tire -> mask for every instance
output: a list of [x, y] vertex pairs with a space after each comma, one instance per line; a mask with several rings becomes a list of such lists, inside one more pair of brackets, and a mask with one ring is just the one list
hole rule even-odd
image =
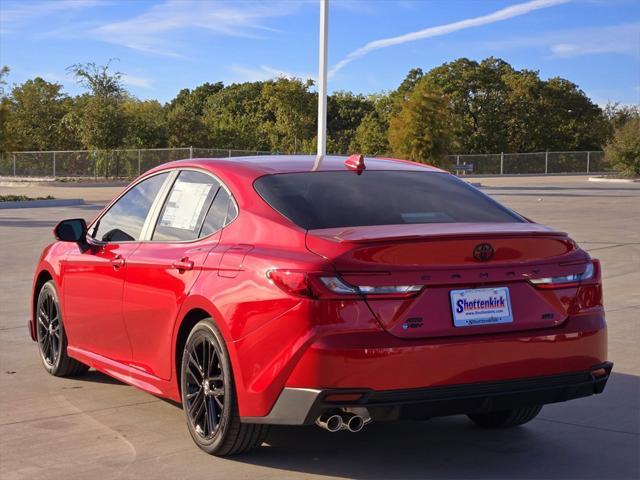
[[471, 414], [467, 416], [478, 425], [485, 428], [508, 428], [518, 426], [527, 423], [536, 417], [542, 409], [542, 405], [532, 405], [509, 410], [497, 411], [484, 414]]
[[240, 423], [237, 400], [233, 379], [231, 364], [223, 338], [210, 317], [201, 321], [195, 325], [188, 337], [184, 348], [181, 365], [181, 383], [182, 401], [187, 426], [192, 438], [198, 447], [209, 454], [219, 456], [225, 456], [243, 453], [260, 446], [266, 437], [268, 429], [268, 425]]
[[43, 285], [38, 295], [36, 306], [36, 338], [41, 360], [46, 370], [52, 375], [60, 377], [69, 377], [81, 375], [89, 370], [88, 366], [68, 356], [67, 351], [67, 342], [59, 299], [54, 281], [50, 280]]

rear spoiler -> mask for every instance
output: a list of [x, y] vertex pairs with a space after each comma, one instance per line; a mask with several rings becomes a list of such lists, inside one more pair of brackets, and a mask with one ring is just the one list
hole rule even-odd
[[307, 230], [309, 235], [325, 240], [338, 243], [353, 243], [360, 244], [400, 240], [414, 240], [430, 238], [455, 238], [484, 236], [488, 235], [506, 237], [504, 236], [521, 237], [526, 236], [567, 237], [567, 233], [556, 231], [540, 224], [528, 223], [436, 223], [432, 224], [410, 224], [318, 229]]

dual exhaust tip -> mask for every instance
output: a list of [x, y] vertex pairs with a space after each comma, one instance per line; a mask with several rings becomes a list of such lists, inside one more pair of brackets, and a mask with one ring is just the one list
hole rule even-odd
[[337, 412], [326, 412], [317, 419], [315, 423], [320, 427], [332, 433], [342, 430], [347, 430], [353, 433], [361, 431], [369, 419], [366, 419], [361, 415], [345, 411], [341, 412]]

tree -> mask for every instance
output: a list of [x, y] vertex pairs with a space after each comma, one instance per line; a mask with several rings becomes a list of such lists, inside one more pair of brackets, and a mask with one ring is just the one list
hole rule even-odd
[[124, 96], [125, 92], [122, 82], [122, 72], [112, 72], [109, 70], [112, 60], [108, 60], [107, 65], [98, 65], [92, 62], [83, 64], [79, 63], [67, 67], [67, 72], [73, 75], [79, 83], [91, 92], [93, 96], [104, 98], [112, 98]]
[[[373, 110], [365, 115], [360, 124], [357, 128], [349, 147], [350, 152], [356, 152], [368, 155], [385, 155], [389, 150], [388, 133], [389, 125], [389, 121], [394, 109], [394, 98], [390, 95], [382, 94], [368, 96], [368, 100], [373, 106]], [[401, 109], [402, 104], [399, 104], [398, 113]]]
[[436, 67], [426, 74], [425, 78], [435, 86], [441, 89], [451, 100], [454, 114], [459, 118], [460, 148], [463, 153], [485, 153], [507, 151], [508, 140], [505, 136], [504, 125], [510, 114], [506, 105], [507, 89], [503, 77], [514, 70], [504, 61], [490, 57], [480, 63], [464, 58]]
[[109, 72], [109, 63], [105, 66], [99, 66], [93, 63], [71, 65], [67, 70], [73, 74], [78, 82], [90, 91], [89, 93], [77, 98], [76, 107], [65, 120], [65, 124], [74, 126], [80, 140], [85, 148], [110, 150], [121, 146], [127, 131], [126, 122], [126, 117], [123, 107], [123, 103], [127, 95], [121, 83], [121, 72]]
[[291, 153], [300, 151], [303, 141], [313, 137], [315, 129], [315, 114], [316, 96], [309, 91], [314, 81], [308, 80], [304, 82], [299, 79], [282, 77], [275, 80], [265, 81], [262, 87], [260, 110], [256, 113], [258, 117], [262, 117], [262, 131], [269, 140], [269, 150]]
[[371, 112], [366, 115], [358, 127], [352, 140], [349, 147], [349, 152], [357, 152], [366, 155], [384, 155], [389, 149], [389, 145], [387, 132], [388, 130], [388, 124], [381, 119], [377, 112]]
[[262, 106], [262, 82], [248, 82], [240, 84], [231, 84], [208, 98], [202, 117], [207, 133], [208, 145], [218, 148], [230, 149], [237, 148], [251, 150], [266, 150], [271, 148], [270, 140], [264, 131], [264, 112]]
[[609, 144], [605, 147], [605, 157], [621, 175], [631, 177], [636, 177], [640, 176], [640, 118], [636, 117], [628, 120], [616, 130], [612, 139]]
[[212, 96], [220, 91], [224, 88], [223, 82], [209, 83], [207, 82], [191, 90], [187, 88], [181, 90], [175, 98], [169, 103], [168, 108], [171, 109], [178, 107], [182, 107], [186, 110], [198, 116], [202, 115], [208, 99]]
[[595, 104], [573, 83], [565, 79], [555, 77], [543, 82], [541, 95], [542, 111], [541, 123], [539, 127], [542, 133], [538, 150], [545, 148], [551, 150], [593, 150], [601, 148], [607, 141], [609, 125], [600, 107]]
[[640, 105], [625, 105], [618, 102], [609, 102], [603, 110], [604, 115], [610, 125], [611, 130], [610, 134], [613, 135], [614, 131], [618, 129], [631, 120], [640, 118]]
[[209, 144], [207, 130], [203, 117], [198, 115], [188, 108], [179, 104], [168, 108], [165, 117], [166, 121], [167, 141], [168, 147], [200, 146], [205, 146]]
[[6, 66], [1, 67], [0, 70], [0, 97], [5, 97], [6, 95], [5, 88], [7, 84], [5, 77], [9, 74], [10, 70], [8, 66], [4, 65]]
[[516, 70], [504, 60], [491, 57], [479, 63], [468, 59], [462, 58], [435, 68], [425, 75], [428, 80], [441, 88], [451, 101], [460, 126], [460, 149], [465, 153], [522, 152], [553, 150], [576, 150], [596, 149], [606, 141], [608, 128], [602, 112], [576, 85], [564, 79], [554, 78], [545, 81], [540, 79], [538, 72], [529, 70]]
[[204, 123], [203, 116], [208, 100], [224, 88], [224, 84], [221, 82], [205, 83], [192, 90], [183, 88], [178, 94], [166, 107], [166, 125], [168, 145], [172, 147], [196, 146], [204, 146], [208, 145], [207, 131]]
[[447, 97], [429, 82], [421, 79], [417, 84], [404, 103], [400, 112], [391, 118], [389, 128], [389, 143], [394, 154], [416, 161], [442, 166], [447, 166], [447, 155], [453, 151], [455, 143], [455, 120]]
[[13, 149], [22, 150], [49, 150], [63, 148], [62, 140], [65, 135], [61, 135], [63, 128], [62, 120], [68, 109], [68, 104], [66, 95], [62, 93], [62, 85], [55, 83], [50, 83], [39, 77], [32, 80], [28, 80], [12, 89], [10, 98], [4, 104], [8, 109], [11, 120], [6, 127], [6, 134]]
[[[356, 134], [357, 129], [367, 115], [373, 112], [374, 108], [373, 102], [363, 95], [356, 95], [350, 92], [338, 91], [328, 96], [327, 117], [327, 135], [332, 141], [332, 153], [350, 153], [350, 146]], [[311, 112], [315, 114], [315, 107]]]
[[145, 101], [141, 101], [134, 99], [127, 99], [123, 104], [124, 117], [126, 118], [126, 131], [124, 139], [124, 145], [129, 148], [157, 148], [165, 146], [167, 142], [166, 124], [164, 111], [160, 103], [154, 100]]
[[0, 70], [0, 153], [8, 151], [12, 149], [12, 142], [9, 137], [8, 132], [10, 108], [10, 100], [7, 95], [5, 88], [7, 84], [5, 78], [9, 73], [10, 70], [8, 66], [3, 66]]

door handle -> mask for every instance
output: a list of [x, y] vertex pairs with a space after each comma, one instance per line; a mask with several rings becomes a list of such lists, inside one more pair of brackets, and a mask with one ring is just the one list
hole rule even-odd
[[194, 266], [194, 262], [188, 259], [188, 257], [186, 257], [178, 261], [175, 261], [172, 265], [173, 268], [178, 270], [181, 273], [185, 271], [192, 270]]
[[124, 266], [125, 262], [124, 257], [123, 259], [121, 255], [116, 255], [112, 260], [111, 258], [111, 263], [114, 268], [114, 269], [118, 269]]

